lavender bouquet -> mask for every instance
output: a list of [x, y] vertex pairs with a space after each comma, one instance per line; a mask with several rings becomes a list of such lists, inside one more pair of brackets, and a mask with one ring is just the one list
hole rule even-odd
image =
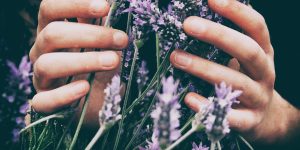
[[[146, 150], [175, 149], [212, 150], [225, 148], [240, 149], [239, 141], [243, 141], [251, 149], [250, 145], [241, 137], [235, 134], [229, 134], [227, 115], [233, 104], [239, 102], [235, 99], [243, 92], [234, 90], [224, 83], [215, 86], [215, 88], [207, 83], [188, 74], [175, 69], [171, 65], [168, 59], [173, 49], [181, 49], [218, 63], [225, 64], [229, 61], [230, 57], [215, 46], [199, 41], [185, 34], [182, 28], [183, 21], [190, 16], [198, 16], [235, 28], [229, 21], [209, 9], [207, 0], [173, 0], [169, 1], [135, 0], [109, 0], [111, 9], [104, 26], [122, 29], [127, 32], [130, 40], [127, 48], [123, 50], [122, 60], [123, 64], [120, 74], [113, 77], [111, 82], [105, 90], [104, 104], [99, 113], [99, 129], [91, 140], [80, 132], [89, 100], [89, 93], [84, 99], [82, 112], [77, 126], [74, 131], [70, 128], [74, 118], [71, 114], [78, 105], [49, 116], [32, 116], [32, 124], [21, 131], [30, 135], [27, 144], [31, 149], [91, 149], [95, 146], [99, 149], [137, 149]], [[210, 104], [202, 107], [201, 112], [195, 113], [186, 107], [182, 100], [187, 93], [192, 91], [210, 97]], [[121, 87], [121, 81], [126, 83], [124, 96], [120, 95]], [[87, 79], [91, 85], [94, 81], [95, 73], [91, 73]], [[247, 5], [248, 0], [240, 0]], [[61, 118], [69, 121], [65, 123]], [[146, 62], [156, 62], [150, 64]]]

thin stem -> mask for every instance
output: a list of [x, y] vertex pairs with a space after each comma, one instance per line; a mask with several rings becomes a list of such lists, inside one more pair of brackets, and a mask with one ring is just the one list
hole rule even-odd
[[215, 142], [211, 142], [210, 150], [215, 150], [216, 143]]
[[[69, 149], [71, 150], [75, 148], [74, 147], [77, 141], [78, 136], [82, 126], [84, 118], [85, 118], [86, 111], [88, 106], [89, 100], [89, 99], [91, 92], [93, 86], [91, 86], [88, 93], [87, 94], [84, 100], [83, 106], [80, 117], [79, 122], [76, 129], [74, 136]], [[88, 78], [88, 81], [90, 85], [92, 84], [95, 78], [94, 79], [95, 75], [95, 72], [94, 72], [90, 74]]]
[[51, 119], [58, 118], [64, 118], [64, 115], [60, 113], [56, 113], [58, 114], [53, 114], [46, 117], [40, 119], [32, 123], [21, 130], [20, 131], [19, 133], [21, 134], [22, 133], [28, 129], [37, 125], [43, 122], [48, 121]]
[[168, 51], [168, 52], [165, 59], [162, 62], [159, 67], [159, 68], [154, 75], [151, 80], [149, 84], [149, 86], [147, 86], [147, 87], [138, 98], [135, 99], [131, 105], [127, 108], [126, 113], [126, 114], [130, 112], [133, 108], [135, 106], [142, 100], [143, 100], [146, 95], [152, 88], [152, 87], [158, 83], [158, 80], [155, 80], [160, 77], [160, 71], [166, 66], [168, 65], [168, 67], [169, 68], [167, 69], [165, 69], [163, 74], [168, 71], [168, 69], [171, 68], [171, 67], [170, 63], [169, 66], [168, 63], [168, 59], [170, 55], [170, 51]]
[[74, 116], [70, 119], [72, 120], [69, 120], [69, 121], [66, 128], [63, 133], [56, 147], [56, 150], [60, 150], [59, 149], [65, 137], [73, 122], [76, 116]]
[[[126, 114], [132, 110], [134, 106], [135, 106], [142, 100], [143, 100], [146, 95], [149, 91], [150, 90], [160, 81], [156, 80], [160, 75], [160, 71], [162, 70], [164, 62], [160, 65], [159, 69], [160, 68], [162, 69], [160, 69], [156, 72], [154, 76], [150, 82], [149, 85], [139, 97], [133, 101], [133, 102], [128, 108], [127, 107]], [[169, 65], [167, 69], [166, 68], [162, 74], [165, 74], [171, 67], [171, 65]]]
[[238, 140], [238, 138], [235, 138], [235, 140], [237, 147], [238, 150], [241, 150], [240, 147]]
[[219, 140], [217, 143], [217, 146], [218, 150], [222, 150], [221, 145]]
[[106, 134], [102, 143], [101, 150], [103, 150], [105, 148], [108, 137], [110, 133], [110, 129], [112, 128], [108, 129], [106, 130], [108, 130]]
[[[70, 146], [69, 150], [73, 150], [77, 141], [79, 134], [80, 131], [84, 120], [88, 105], [89, 101], [89, 98], [91, 94], [92, 88], [94, 86], [91, 86], [91, 87], [84, 100], [83, 105], [83, 106], [80, 117], [79, 122], [76, 129], [74, 136], [70, 145]], [[114, 8], [117, 6], [115, 2], [113, 2], [109, 12], [108, 16], [104, 25], [105, 27], [109, 27], [110, 25], [110, 23], [113, 12], [113, 11], [117, 10]], [[95, 79], [95, 72], [93, 72], [89, 74], [88, 79], [89, 84], [92, 85], [94, 81]], [[100, 51], [100, 49], [96, 49], [95, 51]]]
[[247, 145], [250, 150], [254, 150], [254, 149], [248, 141], [241, 136], [239, 135], [237, 136]]
[[[144, 118], [143, 118], [141, 123], [137, 129], [134, 133], [131, 139], [125, 149], [126, 150], [128, 150], [135, 139], [142, 128], [144, 124], [151, 112], [152, 108], [152, 107], [155, 103], [155, 99], [156, 97], [154, 96], [149, 107], [148, 108], [147, 112], [145, 114]], [[155, 96], [158, 92], [158, 91], [157, 89], [161, 88], [159, 87], [156, 88], [156, 92]]]
[[194, 119], [195, 116], [193, 116], [193, 117], [189, 119], [186, 123], [180, 130], [181, 133], [185, 131], [185, 129], [189, 127]]
[[165, 150], [172, 150], [173, 149], [187, 138], [196, 131], [196, 128], [191, 128], [191, 129], [177, 140], [170, 146]]
[[104, 124], [102, 127], [100, 127], [96, 134], [91, 141], [87, 146], [85, 149], [86, 150], [90, 150], [98, 140], [104, 132], [106, 127], [105, 126]]
[[[34, 145], [33, 149], [35, 149], [39, 150], [38, 149], [43, 141], [41, 140], [44, 136], [44, 134], [45, 134], [47, 129], [49, 125], [49, 121], [47, 120], [46, 124], [43, 129], [38, 139], [39, 142], [37, 143], [38, 145]], [[37, 146], [37, 148], [35, 147]]]
[[124, 102], [122, 110], [122, 117], [119, 124], [119, 127], [117, 135], [116, 140], [114, 147], [114, 150], [116, 150], [117, 149], [120, 138], [122, 127], [123, 129], [123, 124], [125, 116], [127, 105], [127, 103], [129, 99], [130, 92], [132, 81], [133, 76], [136, 63], [136, 62], [138, 55], [138, 48], [136, 44], [136, 41], [132, 42], [134, 43], [134, 55], [133, 60], [130, 71], [128, 83], [126, 89]]

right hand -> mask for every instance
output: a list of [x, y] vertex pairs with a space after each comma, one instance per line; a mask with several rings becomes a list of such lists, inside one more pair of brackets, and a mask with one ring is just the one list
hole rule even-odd
[[[87, 22], [93, 18], [99, 18], [104, 17], [108, 14], [109, 8], [109, 4], [104, 0], [44, 0], [41, 2], [38, 20], [37, 37], [35, 43], [30, 51], [30, 58], [34, 66], [34, 70], [33, 83], [37, 93], [33, 98], [32, 105], [35, 111], [43, 113], [52, 113], [62, 108], [70, 105], [74, 102], [79, 100], [88, 93], [90, 86], [86, 80], [87, 73], [93, 72], [97, 72], [90, 99], [89, 107], [87, 113], [87, 120], [94, 123], [98, 122], [97, 114], [102, 104], [104, 94], [103, 90], [112, 77], [118, 70], [120, 62], [120, 56], [118, 52], [114, 51], [88, 52], [79, 53], [79, 48], [90, 48], [89, 51], [93, 48], [110, 49], [119, 50], [125, 48], [128, 42], [128, 37], [124, 32], [109, 28], [88, 24]], [[74, 80], [70, 84], [66, 85], [66, 79], [70, 76], [74, 76]], [[79, 22], [75, 23], [66, 21], [65, 18], [77, 18]]]

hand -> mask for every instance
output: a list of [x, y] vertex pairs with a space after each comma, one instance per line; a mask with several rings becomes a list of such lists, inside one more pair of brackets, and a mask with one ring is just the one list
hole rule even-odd
[[[212, 84], [219, 83], [224, 81], [228, 84], [232, 85], [234, 89], [242, 90], [243, 94], [239, 98], [241, 103], [234, 109], [230, 112], [228, 116], [230, 127], [240, 132], [243, 136], [252, 141], [269, 143], [282, 140], [292, 135], [294, 130], [299, 129], [300, 117], [299, 111], [282, 98], [274, 89], [275, 73], [273, 57], [274, 53], [270, 40], [269, 33], [264, 18], [257, 12], [251, 8], [235, 0], [209, 0], [210, 7], [216, 12], [230, 20], [236, 24], [245, 31], [246, 35], [225, 26], [197, 17], [191, 17], [185, 20], [184, 25], [184, 31], [189, 35], [198, 39], [215, 45], [223, 50], [235, 58], [229, 65], [231, 68], [220, 65], [180, 50], [176, 50], [172, 53], [170, 58], [172, 63], [175, 67], [201, 78]], [[199, 111], [201, 105], [208, 102], [204, 97], [195, 93], [190, 93], [184, 98], [187, 105], [196, 111]]]
[[[127, 46], [128, 38], [124, 32], [109, 28], [87, 24], [92, 18], [98, 18], [106, 16], [109, 10], [109, 4], [104, 0], [43, 0], [40, 5], [39, 18], [36, 41], [30, 52], [30, 58], [34, 66], [34, 71], [33, 82], [37, 92], [33, 99], [32, 105], [36, 112], [51, 113], [69, 105], [85, 96], [91, 87], [86, 80], [86, 74], [90, 72], [98, 72], [94, 83], [94, 87], [91, 94], [90, 106], [86, 116], [93, 116], [89, 122], [97, 124], [98, 120], [96, 115], [88, 115], [91, 114], [97, 114], [101, 106], [99, 102], [104, 95], [103, 90], [112, 77], [118, 69], [120, 61], [120, 55], [115, 51], [89, 52], [79, 53], [79, 48], [87, 48], [116, 49], [121, 49]], [[66, 22], [65, 18], [76, 18], [77, 16], [79, 23]], [[74, 76], [74, 81], [67, 85], [65, 85], [67, 77]]]

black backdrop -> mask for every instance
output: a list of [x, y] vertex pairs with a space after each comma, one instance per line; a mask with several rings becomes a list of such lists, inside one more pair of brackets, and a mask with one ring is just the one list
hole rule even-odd
[[[264, 16], [269, 27], [271, 38], [275, 52], [275, 60], [277, 76], [276, 83], [276, 88], [283, 97], [299, 108], [300, 108], [300, 87], [300, 55], [298, 46], [300, 42], [299, 39], [299, 25], [298, 23], [300, 18], [297, 12], [299, 12], [295, 0], [287, 0], [283, 1], [277, 0], [252, 0], [251, 4], [256, 9]], [[4, 66], [2, 60], [8, 59], [18, 61], [23, 55], [29, 51], [30, 47], [28, 43], [30, 32], [27, 25], [19, 14], [21, 10], [26, 9], [36, 18], [37, 10], [38, 7], [32, 8], [29, 3], [35, 0], [1, 0], [0, 3], [0, 86], [0, 92], [4, 85], [4, 77], [6, 76], [7, 70]]]
[[[299, 26], [298, 22], [300, 18], [297, 13], [299, 8], [297, 8], [296, 1], [292, 0], [287, 0], [283, 1], [277, 0], [252, 0], [251, 3], [253, 7], [265, 16], [271, 34], [271, 38], [275, 51], [276, 72], [277, 72], [276, 88], [282, 96], [298, 107], [300, 107], [300, 92], [298, 92], [300, 84], [300, 73], [299, 68], [300, 62], [300, 55], [298, 45], [300, 44], [299, 37]], [[22, 19], [19, 14], [20, 10], [27, 8], [35, 18], [37, 12], [37, 8], [28, 9], [29, 5], [28, 1], [32, 2], [34, 0], [1, 0], [0, 5], [0, 58], [7, 58], [15, 60], [19, 60], [21, 56], [28, 52], [30, 45], [27, 44], [29, 32], [28, 28]], [[0, 81], [4, 78], [3, 69], [1, 70], [0, 77]]]

